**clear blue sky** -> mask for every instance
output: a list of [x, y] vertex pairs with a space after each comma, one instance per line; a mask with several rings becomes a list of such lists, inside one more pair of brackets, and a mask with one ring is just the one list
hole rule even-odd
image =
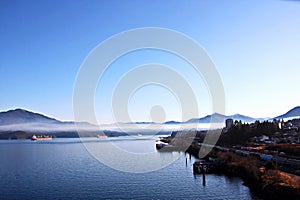
[[[295, 106], [300, 105], [300, 93], [298, 89], [300, 82], [300, 3], [295, 1], [268, 0], [222, 1], [155, 1], [107, 1], [35, 0], [0, 0], [0, 110], [6, 110], [19, 107], [43, 113], [61, 120], [73, 120], [72, 101], [73, 86], [80, 66], [84, 59], [94, 47], [107, 38], [122, 31], [135, 28], [148, 27], [160, 27], [172, 29], [183, 33], [194, 39], [205, 48], [207, 52], [216, 65], [224, 84], [226, 99], [226, 114], [239, 113], [255, 117], [275, 116], [283, 113]], [[143, 51], [118, 60], [104, 78], [106, 87], [99, 86], [96, 96], [96, 110], [99, 119], [104, 122], [109, 122], [111, 118], [110, 108], [108, 103], [113, 85], [121, 76], [123, 72], [133, 67], [153, 61], [169, 64], [188, 78], [196, 92], [200, 107], [199, 115], [203, 116], [212, 112], [208, 94], [203, 81], [199, 80], [187, 71], [182, 61], [160, 52]], [[176, 99], [169, 93], [153, 85], [140, 90], [132, 97], [129, 109], [133, 119], [138, 121], [149, 120], [149, 107], [158, 104], [165, 105], [168, 120], [178, 120]], [[151, 98], [152, 94], [156, 94], [161, 98]], [[120, 66], [128, 66], [120, 71]], [[105, 104], [97, 104], [104, 99]]]

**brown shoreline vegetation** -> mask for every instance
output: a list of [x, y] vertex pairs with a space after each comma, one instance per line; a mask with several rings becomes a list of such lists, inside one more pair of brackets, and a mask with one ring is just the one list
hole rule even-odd
[[256, 192], [265, 199], [300, 199], [300, 177], [292, 174], [286, 173], [276, 169], [271, 163], [267, 163], [266, 166], [259, 166], [258, 160], [254, 158], [247, 158], [243, 157], [231, 152], [218, 152], [217, 156], [225, 161], [223, 164], [218, 167], [218, 172], [228, 175], [233, 175], [241, 177], [246, 185], [250, 188]]

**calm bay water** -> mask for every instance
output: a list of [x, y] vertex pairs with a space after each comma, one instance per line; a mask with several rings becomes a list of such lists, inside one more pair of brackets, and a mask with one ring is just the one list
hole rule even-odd
[[[182, 155], [181, 157], [170, 165], [160, 170], [152, 172], [137, 174], [118, 171], [106, 166], [91, 156], [80, 141], [80, 139], [54, 139], [51, 141], [29, 141], [31, 140], [0, 141], [0, 199], [114, 199], [257, 199], [239, 178], [216, 175], [206, 175], [206, 185], [203, 187], [201, 175], [195, 177], [192, 172], [192, 164], [194, 159], [189, 160], [186, 167], [185, 154], [177, 152], [161, 153], [164, 157]], [[114, 138], [111, 142], [118, 144], [120, 147], [129, 148], [134, 151], [149, 149], [155, 151], [155, 139], [151, 138], [120, 137]], [[108, 142], [89, 138], [88, 141], [94, 143], [99, 143]], [[119, 159], [113, 157], [110, 159]]]

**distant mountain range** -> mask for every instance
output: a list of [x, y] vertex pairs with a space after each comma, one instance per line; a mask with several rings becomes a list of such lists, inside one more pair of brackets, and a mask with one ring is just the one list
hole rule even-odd
[[[4, 112], [0, 112], [0, 130], [2, 130], [4, 126], [5, 127], [10, 127], [13, 131], [14, 127], [18, 127], [18, 130], [39, 129], [45, 129], [49, 128], [49, 129], [53, 128], [57, 130], [61, 129], [62, 130], [72, 129], [75, 130], [75, 122], [69, 121], [65, 121], [65, 122], [57, 120], [57, 119], [46, 116], [39, 113], [37, 113], [18, 108], [18, 109], [6, 111]], [[93, 128], [97, 127], [96, 126], [86, 122], [76, 122], [77, 126], [82, 127]]]
[[[98, 126], [93, 125], [86, 122], [76, 122], [77, 127], [74, 122], [63, 122], [46, 116], [38, 113], [36, 113], [22, 109], [16, 109], [4, 112], [0, 112], [0, 139], [23, 139], [30, 138], [34, 134], [48, 134], [54, 137], [79, 137], [77, 129], [80, 129], [85, 136], [96, 136], [100, 131]], [[112, 131], [106, 134], [109, 136], [115, 136], [124, 135], [123, 133]]]
[[239, 114], [231, 115], [228, 116], [217, 113], [213, 113], [215, 114], [204, 116], [206, 117], [200, 118], [194, 118], [187, 121], [184, 123], [210, 123], [212, 119], [214, 122], [218, 122], [220, 123], [224, 122], [224, 120], [231, 118], [231, 119], [240, 121], [240, 120], [244, 122], [248, 122], [248, 123], [256, 121], [257, 119], [247, 116]]
[[[0, 112], [0, 137], [1, 139], [1, 134], [6, 133], [6, 134], [17, 131], [22, 132], [28, 132], [57, 133], [66, 133], [67, 136], [70, 132], [74, 135], [76, 132], [75, 122], [63, 122], [53, 118], [37, 113], [29, 111], [22, 109], [16, 109], [3, 112]], [[223, 123], [227, 119], [231, 118], [231, 119], [245, 122], [250, 123], [259, 120], [287, 119], [294, 118], [300, 118], [300, 105], [290, 110], [286, 113], [273, 118], [254, 118], [239, 114], [225, 116], [217, 113], [200, 118], [195, 118], [188, 120], [184, 122], [172, 121], [168, 121], [163, 124], [170, 124], [168, 125], [177, 124], [202, 123], [210, 123], [212, 118], [215, 122], [219, 122]], [[98, 126], [90, 124], [86, 122], [80, 122], [76, 123], [78, 128], [90, 133], [93, 132], [93, 136], [99, 131]], [[128, 123], [123, 124], [135, 124], [139, 125], [144, 124], [152, 124], [152, 122], [132, 122]], [[106, 131], [110, 131], [109, 127]], [[114, 134], [112, 135], [116, 135], [113, 130]]]
[[212, 123], [210, 122], [223, 123], [224, 121], [225, 120], [231, 118], [231, 119], [245, 122], [249, 123], [253, 122], [257, 120], [261, 120], [261, 118], [259, 119], [254, 118], [247, 116], [239, 114], [231, 115], [228, 116], [217, 113], [213, 113], [215, 114], [204, 116], [206, 117], [198, 118], [193, 118], [189, 120], [184, 122], [172, 121], [165, 122], [165, 124], [178, 124], [185, 123], [183, 124], [192, 123]]
[[286, 113], [282, 115], [275, 117], [275, 119], [285, 119], [289, 118], [300, 117], [300, 106], [298, 106], [290, 110]]
[[63, 123], [53, 118], [48, 117], [41, 114], [32, 112], [22, 109], [14, 109], [16, 110], [11, 110], [4, 112], [0, 112], [0, 125], [23, 124], [21, 123]]
[[234, 120], [250, 123], [256, 121], [256, 120], [261, 121], [265, 120], [282, 119], [296, 118], [300, 118], [300, 106], [298, 106], [290, 110], [286, 113], [282, 115], [276, 116], [278, 117], [268, 118], [254, 118], [247, 116], [239, 114], [229, 115], [228, 116], [217, 113], [211, 114], [213, 115], [208, 115], [204, 117], [200, 118], [193, 118], [187, 121], [183, 122], [173, 121], [168, 121], [164, 123], [167, 124], [172, 124], [191, 123], [211, 123], [211, 119], [215, 119], [212, 121], [217, 122], [222, 122], [225, 120], [230, 118]]

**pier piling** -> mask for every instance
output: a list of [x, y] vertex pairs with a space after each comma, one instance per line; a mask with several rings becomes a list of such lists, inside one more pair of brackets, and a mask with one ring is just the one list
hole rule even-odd
[[206, 184], [206, 181], [205, 172], [202, 173], [203, 186], [207, 185]]

